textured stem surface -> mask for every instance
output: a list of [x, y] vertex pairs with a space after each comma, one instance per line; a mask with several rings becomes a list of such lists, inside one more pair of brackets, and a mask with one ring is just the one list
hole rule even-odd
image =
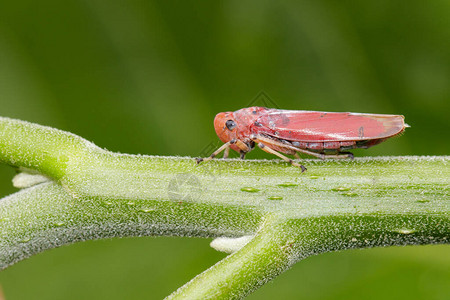
[[24, 173], [15, 179], [15, 184], [25, 189], [0, 200], [0, 267], [4, 268], [20, 260], [47, 249], [83, 240], [125, 236], [166, 235], [213, 237], [240, 237], [246, 235], [255, 236], [245, 246], [195, 278], [173, 294], [172, 298], [241, 298], [277, 275], [302, 258], [323, 252], [353, 248], [395, 245], [448, 243], [450, 238], [449, 157], [385, 157], [356, 159], [352, 161], [329, 161], [307, 160], [301, 162], [309, 168], [303, 175], [300, 170], [280, 161], [264, 161], [216, 160], [198, 166], [192, 158], [146, 156], [117, 154], [102, 149], [72, 134], [26, 122], [0, 117], [0, 161], [15, 167]]

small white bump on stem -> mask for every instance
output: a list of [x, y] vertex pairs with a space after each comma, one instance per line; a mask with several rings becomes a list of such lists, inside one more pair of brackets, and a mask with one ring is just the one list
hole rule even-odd
[[213, 240], [210, 244], [211, 247], [218, 251], [224, 252], [226, 253], [230, 253], [230, 254], [239, 250], [247, 244], [254, 236], [252, 235], [246, 235], [248, 236], [244, 236], [236, 238], [220, 237]]
[[51, 180], [47, 177], [43, 175], [39, 174], [31, 174], [23, 172], [18, 174], [12, 179], [13, 186], [17, 188], [26, 188], [45, 182], [49, 181]]

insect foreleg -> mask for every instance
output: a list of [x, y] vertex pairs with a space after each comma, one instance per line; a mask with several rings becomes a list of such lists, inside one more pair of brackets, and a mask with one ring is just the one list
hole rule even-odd
[[229, 155], [230, 147], [227, 147], [224, 151], [223, 159], [224, 157], [224, 159], [228, 158]]
[[245, 157], [246, 153], [250, 151], [251, 149], [247, 144], [239, 140], [236, 140], [236, 147], [237, 145], [240, 149], [240, 159], [245, 159]]
[[245, 152], [241, 150], [240, 153], [240, 159], [243, 159], [241, 160], [245, 159], [246, 152]]
[[239, 140], [235, 139], [234, 139], [224, 144], [220, 147], [208, 157], [206, 158], [197, 158], [196, 160], [199, 165], [200, 162], [212, 160], [214, 158], [223, 151], [225, 150], [223, 158], [227, 158], [229, 153], [230, 145], [235, 144], [241, 149], [240, 154], [241, 159], [245, 159], [245, 153], [249, 152], [251, 150], [247, 144]]
[[236, 146], [237, 146], [242, 150], [240, 151], [246, 153], [249, 152], [251, 150], [247, 144], [239, 140], [236, 140], [235, 142]]
[[213, 159], [214, 158], [223, 151], [225, 150], [226, 151], [225, 154], [227, 154], [227, 148], [229, 152], [229, 149], [230, 145], [236, 143], [236, 140], [234, 139], [224, 144], [220, 147], [208, 157], [206, 158], [198, 158], [196, 159], [197, 163], [198, 164], [203, 161], [208, 161]]
[[278, 152], [274, 150], [268, 146], [260, 142], [258, 145], [262, 150], [268, 153], [275, 155], [288, 162], [292, 165], [301, 168], [302, 172], [306, 171], [306, 168], [302, 165], [299, 164], [295, 162], [291, 159]]

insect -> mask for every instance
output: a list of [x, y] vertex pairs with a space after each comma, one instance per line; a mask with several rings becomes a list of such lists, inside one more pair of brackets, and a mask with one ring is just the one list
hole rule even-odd
[[224, 151], [224, 158], [228, 157], [230, 148], [240, 153], [241, 159], [257, 145], [264, 151], [275, 155], [295, 166], [305, 171], [305, 167], [282, 154], [292, 155], [299, 159], [298, 153], [308, 154], [322, 159], [331, 158], [353, 158], [353, 154], [346, 151], [357, 148], [369, 148], [403, 132], [408, 125], [404, 123], [404, 116], [400, 115], [374, 114], [339, 112], [329, 112], [273, 109], [262, 107], [249, 107], [232, 112], [222, 112], [216, 115], [214, 122], [215, 130], [221, 141], [225, 143], [207, 158], [198, 158], [197, 163], [210, 160], [217, 156], [220, 152]]

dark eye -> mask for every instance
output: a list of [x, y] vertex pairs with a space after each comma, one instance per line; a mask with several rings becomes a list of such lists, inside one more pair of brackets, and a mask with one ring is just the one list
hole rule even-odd
[[226, 126], [230, 131], [234, 129], [236, 127], [236, 123], [232, 120], [227, 120], [226, 122]]

